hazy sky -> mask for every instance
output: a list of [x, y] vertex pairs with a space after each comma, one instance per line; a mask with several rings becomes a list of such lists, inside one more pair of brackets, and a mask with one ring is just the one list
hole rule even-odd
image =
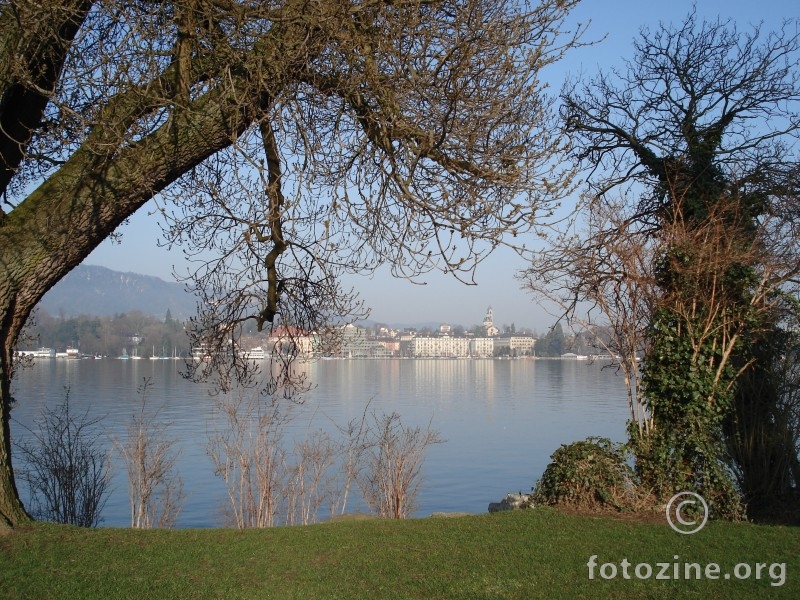
[[[526, 266], [515, 254], [501, 251], [481, 264], [477, 273], [478, 286], [466, 286], [443, 274], [430, 274], [425, 286], [394, 279], [386, 272], [379, 272], [370, 278], [356, 277], [348, 279], [348, 284], [356, 288], [372, 310], [371, 319], [390, 323], [438, 322], [460, 323], [468, 327], [481, 322], [488, 304], [493, 306], [496, 324], [515, 323], [517, 327], [528, 326], [543, 331], [555, 321], [544, 308], [534, 304], [513, 278], [515, 271]], [[630, 58], [633, 40], [642, 26], [654, 28], [661, 22], [680, 22], [692, 8], [692, 0], [672, 0], [668, 2], [654, 2], [646, 0], [584, 0], [571, 17], [577, 22], [591, 22], [587, 39], [607, 38], [596, 46], [574, 51], [559, 64], [550, 68], [549, 80], [557, 87], [567, 74], [581, 72], [593, 76], [599, 68], [607, 69], [620, 64], [622, 58]], [[180, 268], [183, 263], [180, 250], [169, 251], [156, 247], [160, 234], [157, 217], [147, 214], [153, 208], [148, 204], [119, 229], [123, 236], [122, 244], [103, 243], [84, 263], [104, 266], [117, 270], [153, 275], [170, 280], [173, 267]], [[763, 21], [765, 30], [776, 29], [784, 18], [800, 18], [800, 7], [796, 0], [701, 0], [696, 3], [699, 18], [731, 18], [742, 30]]]

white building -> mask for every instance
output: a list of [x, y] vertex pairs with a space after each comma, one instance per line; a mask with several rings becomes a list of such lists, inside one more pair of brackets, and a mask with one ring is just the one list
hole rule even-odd
[[536, 340], [533, 336], [515, 335], [502, 335], [494, 339], [495, 346], [495, 350], [499, 350], [503, 348], [508, 348], [507, 354], [514, 356], [530, 355], [534, 354], [535, 344]]
[[370, 356], [370, 344], [368, 343], [366, 330], [351, 324], [347, 324], [342, 328], [340, 342], [339, 355], [348, 358], [362, 358]]
[[493, 357], [495, 344], [494, 343], [494, 338], [488, 337], [477, 337], [469, 339], [469, 351], [471, 356], [478, 357]]
[[409, 343], [409, 348], [412, 356], [417, 357], [465, 357], [469, 355], [469, 340], [466, 338], [457, 338], [446, 336], [439, 337], [414, 337]]

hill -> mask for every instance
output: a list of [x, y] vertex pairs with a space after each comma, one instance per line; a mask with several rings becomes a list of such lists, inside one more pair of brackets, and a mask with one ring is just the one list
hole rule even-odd
[[136, 310], [162, 319], [169, 309], [174, 319], [183, 320], [194, 314], [196, 308], [194, 296], [187, 292], [182, 284], [174, 282], [168, 282], [156, 277], [132, 273], [123, 273], [99, 266], [79, 265], [46, 294], [39, 305], [50, 314], [71, 317], [82, 315], [103, 316], [111, 316]]

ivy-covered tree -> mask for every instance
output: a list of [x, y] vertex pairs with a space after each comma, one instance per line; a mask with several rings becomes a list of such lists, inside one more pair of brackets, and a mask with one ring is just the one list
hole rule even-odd
[[[616, 344], [628, 357], [626, 375], [639, 377], [636, 353], [645, 352], [632, 407], [643, 404], [647, 412], [631, 423], [630, 433], [642, 482], [665, 498], [682, 489], [695, 489], [707, 497], [715, 514], [734, 517], [740, 513], [739, 494], [727, 462], [725, 427], [737, 402], [752, 405], [758, 398], [741, 396], [741, 377], [758, 366], [757, 347], [776, 334], [797, 296], [800, 170], [796, 149], [800, 128], [799, 35], [796, 22], [787, 22], [781, 31], [765, 34], [757, 27], [743, 32], [730, 22], [700, 22], [693, 11], [682, 23], [641, 31], [633, 58], [622, 68], [565, 88], [562, 116], [575, 141], [575, 157], [590, 170], [585, 209], [574, 229], [560, 237], [556, 248], [571, 259], [550, 255], [534, 265], [525, 278], [528, 286], [561, 298], [567, 311], [596, 306], [610, 322]], [[767, 411], [757, 416], [768, 421]]]

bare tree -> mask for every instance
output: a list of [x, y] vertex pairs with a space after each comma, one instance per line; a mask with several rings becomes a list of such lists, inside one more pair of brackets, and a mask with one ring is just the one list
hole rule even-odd
[[534, 258], [531, 267], [520, 273], [519, 278], [524, 288], [549, 305], [555, 305], [572, 326], [591, 333], [596, 347], [611, 358], [611, 365], [624, 374], [631, 421], [642, 435], [646, 435], [652, 426], [652, 417], [647, 410], [641, 384], [640, 360], [648, 351], [648, 328], [658, 294], [653, 272], [654, 244], [621, 200], [616, 203], [597, 196], [587, 196], [579, 211], [565, 222], [562, 230], [551, 233], [547, 247]]
[[174, 450], [176, 439], [167, 437], [165, 433], [170, 423], [159, 420], [160, 410], [149, 411], [147, 401], [147, 393], [153, 383], [148, 377], [139, 389], [140, 402], [138, 412], [133, 414], [127, 430], [127, 439], [116, 444], [127, 468], [131, 514], [131, 528], [173, 527], [182, 509], [184, 499], [182, 479], [174, 470], [179, 453]]
[[264, 329], [277, 324], [322, 335], [331, 320], [359, 306], [336, 282], [339, 274], [389, 263], [398, 275], [411, 277], [437, 268], [470, 280], [474, 267], [498, 244], [509, 243], [547, 213], [571, 182], [557, 167], [562, 145], [549, 121], [551, 104], [539, 72], [575, 44], [578, 32], [563, 32], [563, 19], [578, 0], [543, 0], [532, 5], [514, 0], [456, 0], [376, 2], [370, 0], [229, 2], [182, 0], [157, 3], [104, 0], [13, 0], [0, 7], [0, 369], [0, 525], [9, 526], [27, 520], [13, 481], [9, 432], [13, 351], [25, 320], [46, 292], [153, 196], [166, 220], [168, 242], [180, 243], [201, 262], [188, 277], [202, 298], [194, 338], [216, 352], [209, 353], [224, 375], [232, 373], [221, 358], [237, 355], [238, 325], [251, 318]]

